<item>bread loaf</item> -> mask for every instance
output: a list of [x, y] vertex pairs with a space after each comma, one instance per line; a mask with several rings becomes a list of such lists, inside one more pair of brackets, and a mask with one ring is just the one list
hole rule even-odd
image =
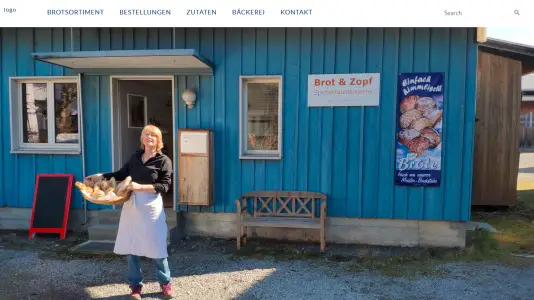
[[430, 128], [426, 128], [421, 131], [421, 136], [426, 138], [429, 140], [430, 144], [429, 148], [434, 148], [438, 146], [441, 142], [441, 138], [439, 134], [434, 129]]
[[400, 124], [403, 129], [405, 129], [409, 128], [412, 122], [422, 117], [422, 113], [418, 110], [416, 109], [412, 109], [402, 114], [400, 118]]
[[419, 132], [423, 130], [425, 128], [432, 127], [432, 124], [428, 119], [424, 118], [419, 118], [411, 123], [410, 128], [418, 130]]
[[410, 152], [414, 153], [418, 156], [422, 155], [430, 146], [430, 141], [426, 138], [421, 136], [416, 138], [412, 140], [408, 147]]
[[421, 112], [423, 113], [428, 110], [436, 108], [437, 105], [435, 100], [433, 98], [429, 97], [423, 97], [419, 99], [418, 99], [415, 105], [415, 108]]
[[426, 111], [423, 114], [425, 118], [427, 118], [432, 124], [431, 128], [432, 127], [434, 127], [442, 118], [442, 111], [437, 109], [430, 109]]
[[401, 144], [403, 144], [407, 146], [412, 140], [420, 136], [420, 132], [415, 129], [405, 129], [407, 130], [402, 130], [398, 135], [399, 140]]
[[400, 109], [401, 113], [405, 113], [405, 112], [415, 108], [416, 101], [419, 99], [419, 96], [408, 96], [401, 101], [400, 105]]
[[119, 196], [123, 195], [127, 192], [127, 188], [131, 182], [132, 180], [133, 179], [129, 176], [117, 185], [116, 190], [116, 194]]

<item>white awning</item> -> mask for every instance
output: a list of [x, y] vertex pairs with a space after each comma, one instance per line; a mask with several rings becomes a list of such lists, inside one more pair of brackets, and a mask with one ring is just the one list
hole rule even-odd
[[32, 53], [34, 59], [68, 68], [80, 73], [86, 73], [103, 72], [103, 73], [143, 71], [143, 73], [148, 72], [167, 72], [175, 74], [194, 75], [211, 75], [213, 72], [213, 64], [209, 61], [198, 54], [196, 50], [192, 49], [170, 49], [166, 50], [122, 50], [100, 51], [82, 51], [62, 52]]

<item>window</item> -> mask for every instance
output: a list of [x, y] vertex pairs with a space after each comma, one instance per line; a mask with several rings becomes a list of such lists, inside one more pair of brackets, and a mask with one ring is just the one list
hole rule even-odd
[[128, 128], [143, 128], [147, 123], [147, 97], [139, 95], [127, 94], [128, 118]]
[[243, 159], [281, 159], [281, 103], [282, 95], [281, 76], [258, 76], [252, 77], [242, 76], [240, 82], [240, 157]]
[[10, 90], [11, 126], [11, 153], [56, 154], [76, 154], [80, 153], [79, 89], [78, 77], [31, 77], [29, 78], [11, 78]]

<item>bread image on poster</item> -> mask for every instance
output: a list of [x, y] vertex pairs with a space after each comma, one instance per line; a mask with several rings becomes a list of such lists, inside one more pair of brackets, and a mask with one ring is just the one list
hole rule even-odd
[[441, 176], [441, 160], [442, 128], [444, 105], [444, 94], [443, 73], [404, 73], [399, 75], [398, 90], [396, 149], [395, 181], [397, 185], [410, 186], [440, 186]]

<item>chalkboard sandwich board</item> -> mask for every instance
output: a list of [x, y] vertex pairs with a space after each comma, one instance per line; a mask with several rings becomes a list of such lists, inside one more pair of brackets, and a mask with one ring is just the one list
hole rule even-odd
[[74, 179], [72, 174], [40, 174], [37, 176], [34, 194], [34, 198], [30, 223], [29, 238], [33, 238], [36, 233], [56, 233], [60, 235], [60, 239], [65, 239], [69, 212], [70, 208], [73, 183]]

